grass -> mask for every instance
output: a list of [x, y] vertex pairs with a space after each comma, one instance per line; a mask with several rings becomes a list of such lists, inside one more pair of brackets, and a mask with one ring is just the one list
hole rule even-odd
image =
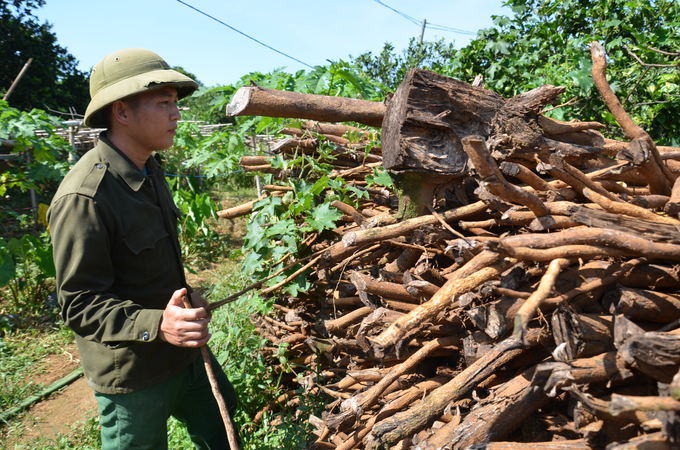
[[73, 342], [73, 332], [63, 327], [56, 326], [42, 329], [29, 328], [6, 333], [4, 339], [0, 339], [0, 393], [0, 410], [7, 410], [31, 395], [35, 394], [46, 386], [32, 381], [35, 376], [39, 374], [42, 369], [40, 364], [48, 354], [61, 354], [64, 348]]
[[[101, 448], [101, 442], [99, 434], [99, 418], [97, 414], [93, 412], [87, 420], [81, 422], [77, 422], [72, 425], [67, 433], [59, 433], [53, 438], [38, 437], [27, 442], [16, 443], [10, 449], [15, 450], [96, 450]], [[0, 450], [6, 448], [0, 443]], [[192, 448], [190, 447], [174, 447], [177, 448]], [[12, 430], [16, 432], [21, 430]]]

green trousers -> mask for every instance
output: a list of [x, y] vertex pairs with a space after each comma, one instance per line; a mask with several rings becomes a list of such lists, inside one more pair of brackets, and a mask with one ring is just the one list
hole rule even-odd
[[[198, 450], [216, 450], [229, 449], [225, 428], [204, 367], [203, 358], [199, 355], [195, 362], [187, 368], [163, 383], [134, 393], [109, 395], [95, 392], [95, 396], [99, 404], [102, 444], [102, 450], [142, 449], [147, 450], [164, 450], [168, 449], [167, 438], [167, 420], [171, 415], [186, 425], [189, 436]], [[211, 353], [211, 360], [220, 389], [232, 417], [237, 405], [236, 391]]]

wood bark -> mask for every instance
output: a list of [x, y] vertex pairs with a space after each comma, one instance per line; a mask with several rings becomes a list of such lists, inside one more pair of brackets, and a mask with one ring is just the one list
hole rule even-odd
[[[525, 350], [513, 337], [498, 343], [488, 352], [446, 384], [435, 391], [427, 397], [416, 407], [395, 415], [376, 426], [366, 439], [365, 443], [367, 449], [385, 448], [421, 430], [437, 417], [439, 417], [449, 403], [458, 399], [465, 395], [480, 381], [488, 376], [501, 366], [522, 354]], [[540, 333], [533, 333], [529, 341], [534, 345], [538, 343], [540, 338]]]
[[[535, 368], [531, 368], [516, 377], [493, 390], [490, 396], [478, 407], [465, 417], [460, 425], [444, 427], [420, 445], [421, 450], [434, 450], [447, 446], [453, 449], [459, 449], [468, 448], [475, 444], [506, 439], [510, 433], [529, 417], [532, 413], [548, 403], [549, 399], [538, 382], [535, 386], [532, 382]], [[507, 413], [512, 410], [512, 414]]]
[[653, 258], [680, 260], [680, 245], [660, 243], [641, 238], [633, 234], [618, 231], [589, 228], [587, 229], [572, 229], [553, 233], [549, 235], [540, 234], [530, 234], [501, 238], [500, 244], [508, 251], [516, 247], [546, 248], [557, 247], [563, 245], [601, 245], [627, 251], [637, 255]]
[[548, 214], [548, 210], [540, 199], [528, 191], [519, 188], [506, 181], [495, 162], [490, 156], [483, 139], [479, 136], [467, 136], [462, 139], [463, 147], [481, 178], [486, 183], [486, 187], [494, 194], [510, 202], [518, 203], [527, 207], [538, 217], [544, 216]]
[[246, 86], [239, 89], [234, 96], [231, 103], [227, 107], [227, 116], [260, 116], [294, 118], [328, 122], [356, 122], [375, 127], [381, 127], [386, 106], [382, 103], [355, 99], [307, 94], [263, 88], [256, 86]]
[[412, 311], [398, 320], [377, 337], [371, 340], [376, 353], [377, 354], [396, 344], [409, 332], [424, 323], [433, 319], [436, 315], [452, 305], [457, 297], [470, 291], [485, 282], [499, 277], [503, 272], [513, 266], [517, 261], [509, 259], [492, 266], [486, 267], [463, 279], [451, 279], [427, 302]]
[[[354, 232], [349, 232], [343, 235], [342, 241], [334, 245], [327, 253], [326, 258], [335, 261], [342, 259], [356, 252], [361, 246], [385, 239], [392, 239], [400, 236], [404, 236], [421, 227], [438, 223], [438, 219], [432, 215], [428, 215], [407, 220], [403, 222], [375, 229], [370, 229]], [[446, 221], [450, 221], [459, 220], [485, 211], [487, 207], [482, 201], [478, 202], [448, 211], [441, 214]]]
[[606, 80], [606, 71], [607, 63], [604, 49], [598, 41], [592, 41], [591, 46], [591, 51], [593, 62], [592, 72], [593, 80], [608, 108], [623, 129], [626, 136], [630, 139], [637, 152], [632, 158], [649, 184], [653, 194], [671, 195], [671, 186], [675, 179], [662, 169], [661, 159], [655, 143], [642, 128], [635, 124], [623, 107]]
[[232, 219], [246, 215], [251, 214], [255, 203], [266, 198], [266, 196], [262, 196], [250, 202], [233, 207], [226, 210], [218, 211], [217, 214], [221, 219]]
[[483, 88], [473, 87], [466, 83], [431, 72], [413, 68], [407, 74], [394, 95], [386, 101], [387, 109], [383, 126], [383, 155], [385, 167], [393, 171], [418, 171], [460, 176], [466, 173], [467, 157], [462, 149], [461, 139], [470, 134], [489, 136], [494, 116], [504, 103], [503, 97]]
[[467, 450], [592, 450], [596, 447], [591, 446], [587, 439], [579, 439], [575, 440], [567, 440], [544, 442], [531, 442], [527, 443], [523, 442], [494, 442], [475, 444], [468, 447]]

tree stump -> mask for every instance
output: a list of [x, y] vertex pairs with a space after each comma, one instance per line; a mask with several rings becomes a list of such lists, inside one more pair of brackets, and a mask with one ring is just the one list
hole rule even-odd
[[522, 159], [522, 152], [533, 153], [538, 148], [547, 153], [549, 147], [544, 138], [538, 122], [538, 115], [543, 107], [555, 99], [565, 88], [546, 85], [507, 100], [492, 91], [429, 71], [413, 68], [406, 76], [395, 93], [386, 100], [386, 110], [383, 122], [382, 145], [384, 166], [393, 177], [400, 192], [400, 209], [398, 215], [402, 220], [424, 214], [429, 208], [435, 189], [439, 186], [459, 180], [470, 173], [470, 165], [461, 140], [468, 136], [474, 135], [504, 143], [504, 147], [512, 149], [501, 157]]

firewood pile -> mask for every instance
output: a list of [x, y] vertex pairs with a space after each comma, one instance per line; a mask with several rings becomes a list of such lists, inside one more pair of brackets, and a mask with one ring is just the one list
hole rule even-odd
[[[335, 175], [360, 188], [376, 166], [385, 165], [399, 189], [372, 189], [357, 209], [337, 202], [333, 205], [345, 215], [334, 235], [314, 236], [301, 270], [309, 271], [317, 290], [294, 297], [278, 295], [273, 317], [254, 317], [262, 334], [276, 344], [288, 343], [289, 362], [310, 368], [305, 379], [289, 379], [289, 392], [261, 413], [301, 402], [295, 390], [301, 386], [328, 399], [324, 415], [303, 417], [317, 429], [316, 449], [598, 449], [678, 448], [680, 444], [680, 275], [677, 264], [680, 259], [680, 149], [658, 146], [625, 112], [606, 82], [604, 50], [593, 42], [593, 80], [629, 140], [606, 140], [598, 122], [559, 122], [540, 114], [564, 89], [546, 85], [507, 100], [490, 91], [419, 69], [410, 72], [396, 93], [383, 104], [345, 99], [336, 108], [324, 104], [335, 99], [248, 87], [237, 94], [227, 113], [382, 124], [382, 147], [366, 153], [359, 128], [305, 121], [302, 128], [282, 131], [290, 137], [274, 143], [273, 152], [288, 155], [297, 151], [314, 155], [323, 139], [336, 144]], [[293, 175], [272, 168], [267, 157], [252, 156], [241, 161], [246, 170], [273, 171], [280, 180]], [[251, 203], [220, 213], [225, 219], [252, 212]], [[268, 195], [283, 195], [285, 186], [267, 186]], [[271, 296], [279, 285], [261, 290]], [[360, 137], [352, 142], [346, 138], [348, 132]], [[293, 96], [281, 105], [280, 95]]]

